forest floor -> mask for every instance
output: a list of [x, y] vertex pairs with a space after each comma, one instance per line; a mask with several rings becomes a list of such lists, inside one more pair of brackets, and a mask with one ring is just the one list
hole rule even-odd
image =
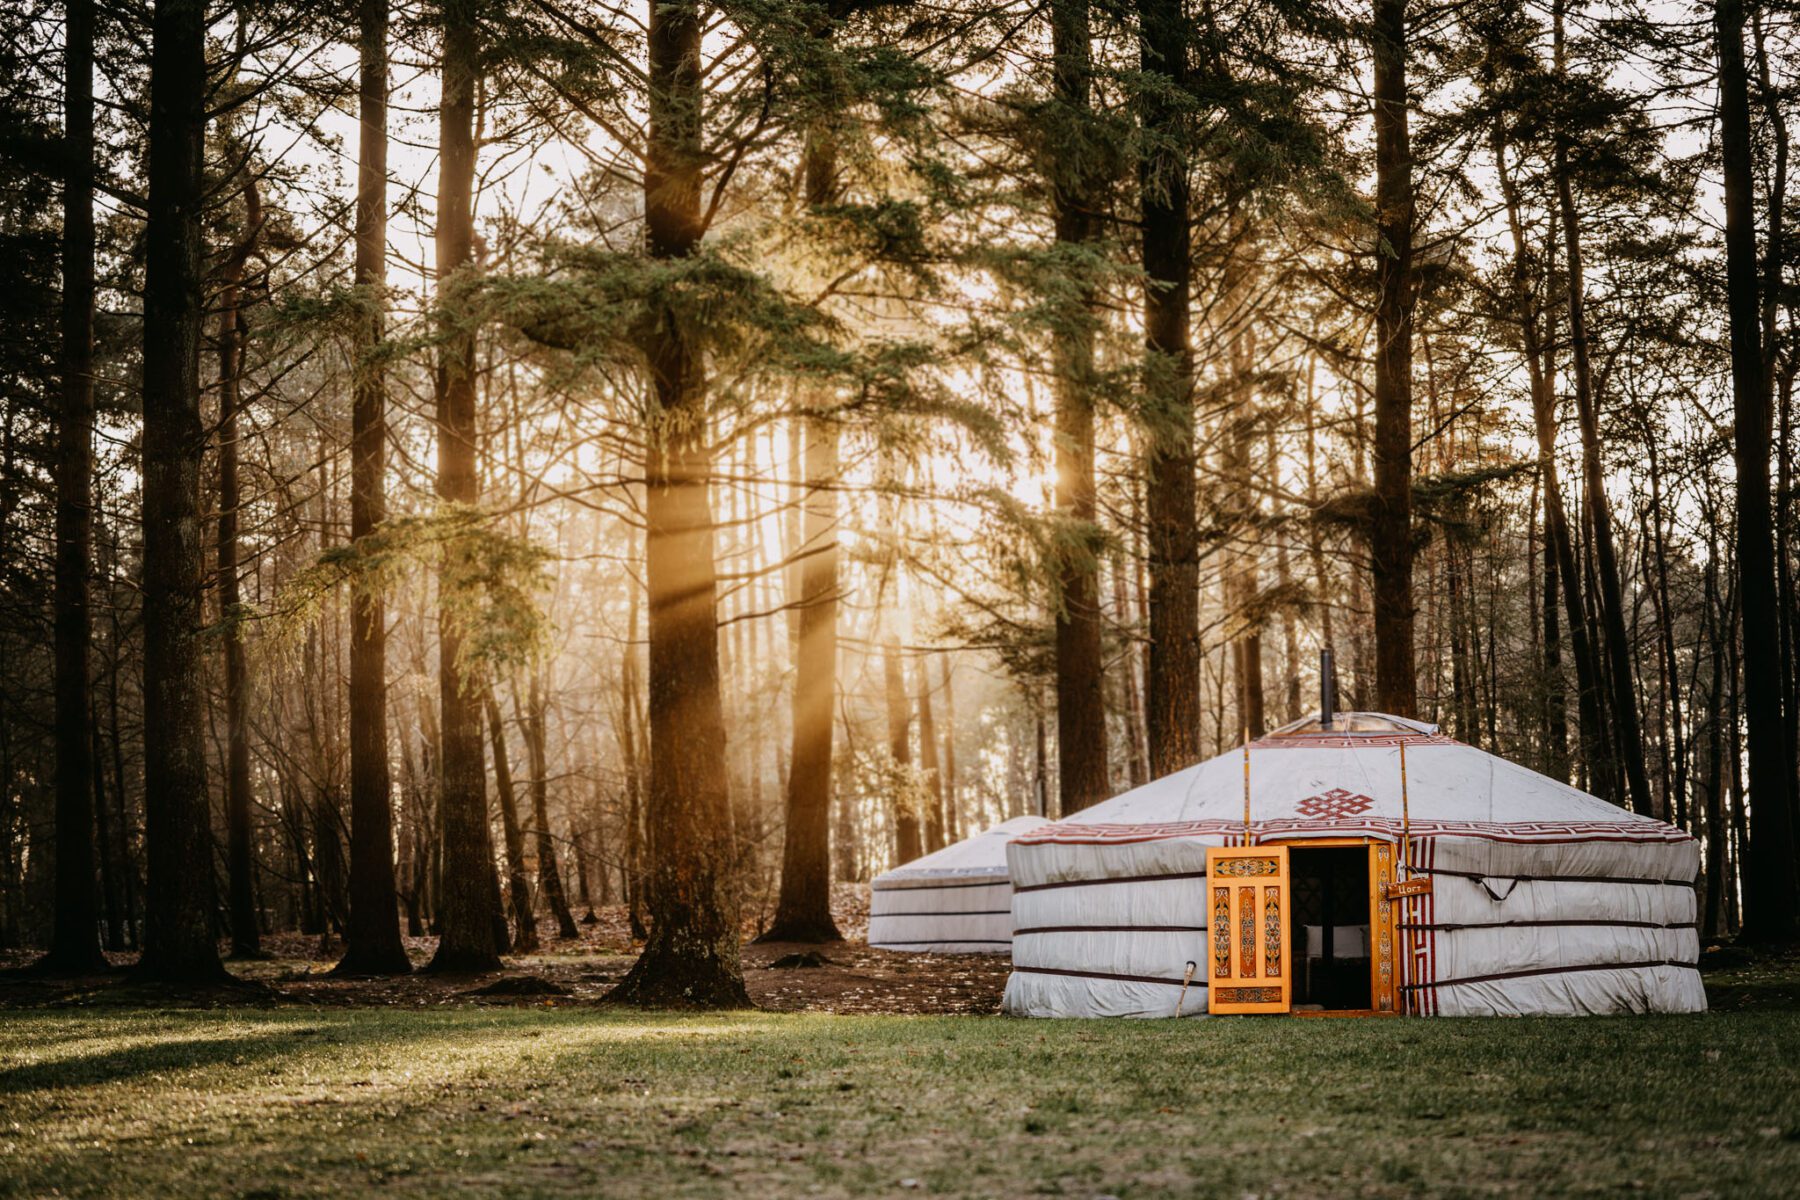
[[747, 946], [747, 979], [764, 1012], [654, 1015], [601, 1006], [596, 997], [630, 962], [623, 949], [555, 947], [507, 973], [559, 982], [571, 995], [468, 996], [482, 981], [329, 982], [301, 946], [277, 942], [281, 957], [235, 968], [269, 985], [251, 994], [166, 997], [99, 980], [51, 994], [13, 977], [0, 993], [0, 1196], [207, 1196], [240, 1200], [372, 1194], [444, 1197], [903, 1195], [1120, 1197], [1537, 1196], [1543, 1195], [1794, 1196], [1800, 1173], [1800, 956], [1758, 956], [1728, 948], [1705, 955], [1712, 1012], [1697, 1017], [1403, 1021], [1022, 1022], [991, 1015], [1005, 971], [1004, 959], [885, 955], [854, 943], [825, 949], [834, 966], [783, 971], [766, 964], [794, 947]]

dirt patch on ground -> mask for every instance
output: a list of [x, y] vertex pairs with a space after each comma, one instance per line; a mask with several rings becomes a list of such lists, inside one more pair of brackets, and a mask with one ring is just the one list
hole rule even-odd
[[[267, 959], [229, 962], [231, 973], [252, 986], [177, 993], [136, 985], [124, 974], [136, 955], [111, 955], [116, 974], [75, 980], [40, 978], [24, 970], [36, 954], [23, 952], [0, 953], [0, 1007], [178, 1004], [208, 1006], [254, 1004], [340, 1006], [526, 1005], [555, 1006], [599, 1004], [634, 962], [639, 946], [630, 939], [628, 917], [621, 907], [600, 907], [575, 939], [558, 939], [553, 921], [539, 924], [540, 949], [533, 954], [508, 956], [506, 971], [485, 975], [435, 976], [418, 973], [396, 978], [337, 978], [329, 973], [343, 950], [340, 944], [296, 933], [266, 935]], [[758, 930], [747, 925], [743, 965], [748, 992], [759, 1007], [774, 1011], [922, 1014], [991, 1013], [997, 1011], [1010, 964], [1007, 955], [924, 955], [873, 949], [864, 944], [867, 905], [860, 889], [844, 888], [834, 904], [846, 941], [818, 946], [748, 941]], [[415, 969], [430, 962], [435, 937], [405, 938]], [[821, 955], [822, 965], [802, 970], [775, 968], [776, 961], [809, 951]], [[549, 986], [533, 992], [501, 981], [528, 976]]]

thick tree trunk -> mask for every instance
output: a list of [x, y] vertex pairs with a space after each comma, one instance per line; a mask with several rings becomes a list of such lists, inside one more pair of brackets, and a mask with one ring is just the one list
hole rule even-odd
[[1414, 307], [1413, 248], [1414, 203], [1406, 86], [1407, 37], [1405, 0], [1374, 0], [1373, 42], [1377, 193], [1376, 221], [1378, 292], [1375, 326], [1374, 511], [1370, 526], [1371, 573], [1374, 609], [1376, 709], [1402, 716], [1417, 715], [1412, 584], [1411, 453], [1412, 441], [1411, 384]]
[[[837, 694], [838, 549], [837, 544], [838, 428], [830, 419], [809, 413], [798, 421], [801, 492], [792, 518], [796, 526], [789, 551], [800, 559], [787, 572], [792, 610], [790, 625], [794, 672], [791, 752], [786, 794], [782, 873], [774, 921], [761, 940], [817, 943], [842, 940], [830, 907], [830, 820], [832, 793], [834, 711]], [[809, 134], [804, 163], [807, 204], [813, 208], [829, 203], [837, 193], [835, 141], [825, 129]]]
[[[1791, 142], [1784, 104], [1785, 92], [1771, 77], [1765, 8], [1758, 6], [1751, 14], [1755, 64], [1768, 142], [1768, 186], [1763, 205], [1768, 225], [1762, 255], [1761, 344], [1765, 351], [1765, 391], [1774, 395], [1777, 424], [1774, 519], [1785, 747], [1790, 756], [1800, 752], [1800, 679], [1796, 673], [1796, 636], [1800, 615], [1791, 542], [1794, 525], [1792, 513], [1793, 391], [1800, 355], [1779, 352], [1778, 320], [1786, 293], [1784, 275], [1792, 254], [1786, 220]], [[1790, 776], [1790, 821], [1800, 822], [1800, 779]], [[1800, 827], [1795, 830], [1796, 847], [1800, 850]]]
[[54, 582], [54, 739], [56, 759], [55, 849], [55, 898], [51, 944], [38, 966], [58, 972], [83, 973], [107, 968], [99, 940], [95, 885], [95, 784], [89, 750], [90, 690], [89, 666], [94, 392], [93, 364], [94, 228], [92, 200], [94, 7], [90, 0], [73, 0], [66, 6], [61, 338], [61, 410], [57, 420], [55, 478], [56, 496]]
[[1720, 122], [1726, 202], [1727, 281], [1735, 424], [1737, 558], [1750, 793], [1755, 806], [1746, 857], [1743, 937], [1760, 942], [1790, 941], [1800, 936], [1800, 890], [1793, 819], [1794, 756], [1786, 741], [1780, 668], [1779, 621], [1770, 494], [1772, 408], [1763, 348], [1753, 204], [1753, 169], [1743, 37], [1743, 0], [1720, 0], [1713, 9], [1720, 69]]
[[[350, 850], [350, 907], [346, 953], [336, 971], [359, 974], [403, 974], [411, 967], [399, 934], [387, 720], [385, 606], [377, 589], [353, 585], [349, 694], [351, 841]], [[364, 309], [358, 331], [352, 410], [351, 536], [359, 540], [373, 533], [385, 519], [386, 379], [375, 357], [384, 328], [386, 251], [388, 0], [359, 0], [360, 118], [355, 277]]]
[[[1110, 795], [1098, 575], [1102, 561], [1096, 502], [1093, 388], [1096, 290], [1086, 282], [1059, 316], [1059, 326], [1053, 336], [1056, 476], [1054, 504], [1060, 531], [1054, 542], [1054, 616], [1058, 773], [1061, 808], [1065, 815], [1086, 808]], [[1050, 11], [1053, 52], [1053, 91], [1065, 127], [1078, 130], [1090, 121], [1092, 66], [1088, 0], [1053, 0]], [[1051, 159], [1050, 183], [1057, 245], [1079, 254], [1095, 237], [1091, 168], [1079, 153], [1071, 153]]]
[[1181, 89], [1187, 82], [1187, 25], [1179, 0], [1138, 0], [1140, 69], [1166, 83], [1150, 87], [1141, 102], [1143, 124], [1157, 146], [1140, 164], [1145, 336], [1147, 355], [1145, 477], [1149, 572], [1149, 665], [1147, 685], [1147, 726], [1152, 776], [1160, 777], [1189, 766], [1201, 758], [1199, 734], [1198, 539], [1195, 493], [1196, 466], [1192, 353], [1189, 340], [1191, 279], [1187, 131], [1180, 106], [1158, 92], [1163, 87]]
[[[650, 763], [648, 904], [652, 925], [644, 952], [611, 997], [625, 1002], [710, 1007], [749, 1006], [742, 978], [732, 856], [726, 739], [720, 698], [714, 525], [709, 490], [713, 468], [706, 421], [707, 391], [702, 351], [671, 314], [661, 314], [642, 337], [658, 425], [648, 439], [645, 570], [648, 594]], [[695, 0], [652, 3], [648, 23], [649, 125], [644, 183], [648, 250], [653, 260], [678, 261], [693, 255], [702, 237], [703, 85], [700, 62], [703, 19]]]
[[147, 874], [144, 950], [138, 969], [147, 978], [185, 982], [226, 980], [215, 939], [216, 893], [211, 861], [213, 851], [206, 790], [203, 715], [204, 644], [202, 602], [204, 575], [198, 495], [205, 436], [200, 417], [199, 363], [204, 287], [202, 218], [207, 86], [205, 5], [199, 0], [158, 0], [152, 19], [147, 225], [143, 313], [142, 555], [145, 849]]
[[219, 377], [217, 569], [220, 619], [224, 627], [225, 709], [227, 742], [225, 796], [228, 841], [227, 857], [232, 958], [262, 958], [256, 906], [249, 733], [249, 683], [241, 616], [238, 517], [240, 508], [239, 461], [243, 322], [240, 309], [245, 268], [264, 219], [255, 178], [245, 181], [246, 219], [241, 242], [228, 253], [220, 271], [218, 353]]
[[530, 681], [525, 726], [528, 753], [532, 770], [531, 793], [539, 891], [555, 918], [560, 938], [571, 939], [579, 935], [563, 885], [548, 815], [547, 700], [541, 678], [534, 670]]
[[[473, 506], [480, 498], [476, 465], [476, 393], [474, 332], [464, 327], [456, 296], [468, 286], [473, 268], [473, 190], [476, 161], [474, 118], [478, 47], [474, 0], [446, 0], [443, 12], [442, 96], [440, 110], [437, 258], [438, 313], [443, 339], [437, 371], [437, 494], [445, 506]], [[468, 677], [461, 659], [461, 638], [450, 612], [439, 607], [440, 779], [442, 858], [438, 947], [428, 969], [435, 972], [476, 972], [500, 969], [502, 942], [496, 939], [492, 848], [488, 824], [481, 730], [481, 683]], [[448, 556], [465, 552], [453, 544], [444, 550]], [[455, 570], [447, 566], [440, 588]]]
[[502, 818], [502, 828], [507, 867], [507, 892], [511, 906], [515, 928], [511, 951], [521, 954], [535, 952], [539, 945], [530, 889], [523, 858], [523, 839], [503, 717], [490, 688], [484, 690], [483, 701], [489, 730], [498, 803]]

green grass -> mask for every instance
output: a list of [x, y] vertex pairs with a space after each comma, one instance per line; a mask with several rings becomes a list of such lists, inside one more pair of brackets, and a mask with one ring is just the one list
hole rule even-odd
[[644, 1016], [591, 1008], [15, 1011], [0, 1015], [0, 1195], [275, 1197], [375, 1193], [403, 1196], [655, 1196], [932, 1194], [966, 1196], [1337, 1196], [1609, 1194], [1624, 1191], [1673, 1196], [1793, 1195], [1800, 1184], [1800, 1013], [1757, 1011], [1684, 1018], [1402, 1021], [1030, 1022], [993, 1018], [776, 1015]]

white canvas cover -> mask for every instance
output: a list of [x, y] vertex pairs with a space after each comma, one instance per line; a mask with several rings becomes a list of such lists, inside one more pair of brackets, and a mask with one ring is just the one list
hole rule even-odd
[[1010, 885], [1005, 847], [1010, 838], [1049, 824], [1042, 816], [1018, 817], [877, 876], [872, 883], [868, 944], [874, 947], [904, 951], [946, 953], [1005, 953], [1011, 944]]
[[[1267, 736], [1250, 745], [1251, 843], [1323, 837], [1401, 839], [1400, 745], [1405, 744], [1413, 867], [1431, 878], [1435, 889], [1394, 949], [1409, 1009], [1424, 1014], [1691, 1012], [1706, 1008], [1696, 963], [1698, 844], [1686, 833], [1439, 734], [1434, 726], [1378, 714], [1339, 714], [1328, 732], [1313, 718]], [[1186, 962], [1206, 963], [1205, 847], [1244, 844], [1244, 751], [1240, 748], [1023, 835], [1007, 846], [1013, 888], [1014, 966], [1003, 1004], [1008, 1013], [1037, 1016], [1174, 1016], [1204, 1015], [1208, 1004], [1203, 971], [1180, 998]]]

